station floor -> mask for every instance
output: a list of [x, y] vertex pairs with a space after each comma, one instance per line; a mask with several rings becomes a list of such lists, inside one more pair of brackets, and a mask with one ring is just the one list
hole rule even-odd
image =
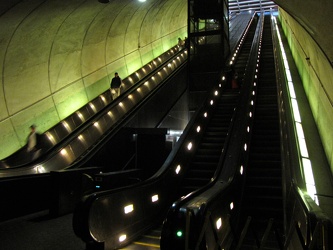
[[86, 249], [85, 243], [74, 234], [72, 226], [72, 214], [70, 214], [56, 218], [50, 218], [48, 210], [0, 223], [0, 249], [3, 250], [82, 250]]

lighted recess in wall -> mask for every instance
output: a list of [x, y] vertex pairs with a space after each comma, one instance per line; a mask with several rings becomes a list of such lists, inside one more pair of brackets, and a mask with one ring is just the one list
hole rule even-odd
[[319, 201], [316, 192], [317, 194], [314, 178], [311, 164], [311, 160], [309, 158], [306, 142], [302, 126], [301, 117], [298, 106], [296, 95], [294, 89], [291, 73], [289, 67], [288, 61], [286, 55], [282, 41], [279, 29], [275, 16], [271, 16], [275, 25], [278, 38], [280, 46], [286, 77], [288, 82], [287, 87], [292, 108], [292, 113], [296, 130], [297, 140], [299, 147], [300, 154], [302, 167], [303, 169], [307, 192], [314, 201], [319, 205]]

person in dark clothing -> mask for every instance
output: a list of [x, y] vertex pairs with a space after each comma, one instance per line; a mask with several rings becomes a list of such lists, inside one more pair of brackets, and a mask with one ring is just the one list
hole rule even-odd
[[115, 72], [115, 75], [110, 84], [111, 92], [113, 100], [117, 98], [120, 94], [120, 90], [122, 83], [121, 79], [118, 74], [119, 73]]
[[227, 67], [225, 71], [226, 75], [226, 87], [229, 88], [239, 88], [238, 79], [238, 74], [234, 66], [232, 65], [231, 65]]
[[229, 66], [227, 66], [225, 71], [226, 75], [226, 86], [227, 88], [231, 88], [232, 84], [233, 77], [235, 72], [233, 65]]
[[184, 42], [185, 48], [188, 48], [189, 42], [187, 37], [185, 37]]
[[27, 150], [27, 151], [30, 156], [32, 161], [38, 157], [40, 151], [39, 146], [39, 136], [40, 136], [36, 131], [36, 126], [31, 124], [30, 129], [31, 130], [28, 137]]

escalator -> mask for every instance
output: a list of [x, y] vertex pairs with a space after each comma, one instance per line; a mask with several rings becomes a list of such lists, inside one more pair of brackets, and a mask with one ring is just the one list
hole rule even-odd
[[246, 220], [250, 221], [247, 233], [243, 240], [241, 249], [265, 248], [272, 249], [282, 249], [278, 242], [282, 242], [280, 238], [283, 233], [283, 212], [282, 189], [282, 167], [281, 163], [279, 118], [277, 96], [277, 88], [275, 72], [272, 37], [271, 32], [270, 16], [265, 16], [262, 40], [261, 61], [258, 82], [256, 102], [248, 165], [246, 175], [246, 182], [244, 190], [243, 213], [243, 222], [245, 225]]
[[220, 100], [205, 132], [204, 133], [193, 160], [190, 164], [189, 168], [184, 177], [183, 182], [180, 188], [179, 195], [182, 196], [186, 195], [205, 185], [210, 182], [217, 168], [221, 153], [228, 134], [230, 122], [232, 119], [234, 111], [239, 99], [239, 89], [225, 89], [221, 95]]
[[[327, 239], [331, 224], [314, 203], [299, 187], [286, 189], [284, 176], [288, 175], [285, 166], [289, 164], [282, 157], [290, 157], [289, 152], [282, 156], [281, 141], [285, 139], [284, 146], [289, 147], [290, 137], [285, 134], [281, 135], [280, 125], [285, 124], [286, 120], [282, 123], [283, 115], [280, 117], [278, 100], [280, 102], [275, 66], [275, 57], [273, 48], [270, 16], [261, 15], [260, 26], [259, 43], [254, 46], [256, 63], [251, 66], [253, 75], [245, 75], [246, 81], [242, 89], [250, 90], [242, 93], [243, 104], [239, 108], [233, 123], [234, 129], [231, 134], [233, 139], [226, 146], [226, 155], [221, 174], [216, 178], [216, 182], [200, 192], [195, 192], [191, 195], [181, 198], [173, 203], [163, 224], [161, 237], [160, 248], [165, 250], [174, 249], [274, 249], [300, 248], [322, 249], [331, 244]], [[293, 192], [297, 193], [288, 197], [289, 201], [284, 200], [286, 192]], [[295, 186], [292, 172], [289, 186]], [[290, 212], [294, 218], [288, 217]]]
[[64, 169], [72, 165], [86, 156], [86, 153], [91, 151], [93, 147], [106, 137], [112, 129], [129, 116], [135, 108], [137, 110], [141, 103], [155, 92], [162, 84], [167, 79], [183, 66], [187, 56], [185, 50], [180, 50], [175, 46], [126, 78], [122, 80], [124, 85], [123, 94], [113, 101], [109, 89], [99, 95], [84, 106], [39, 136], [40, 140], [40, 146], [38, 152], [39, 156], [35, 160], [28, 154], [25, 146], [10, 156], [0, 161], [0, 177], [10, 177], [46, 173], [56, 170]]
[[[227, 86], [223, 91], [213, 115], [204, 133], [195, 155], [190, 164], [189, 170], [185, 174], [183, 181], [180, 187], [179, 195], [184, 196], [209, 183], [214, 176], [220, 159], [234, 113], [236, 107], [239, 101], [240, 88], [232, 88], [230, 83], [232, 79], [227, 79]], [[257, 20], [254, 20], [248, 30], [246, 37], [241, 45], [239, 53], [235, 61], [234, 67], [239, 76], [239, 83], [243, 82], [243, 79], [248, 61], [253, 39], [256, 31]]]
[[[233, 116], [235, 108], [239, 100], [239, 89], [226, 89], [222, 93], [218, 104], [210, 121], [208, 126], [205, 131], [196, 152], [183, 179], [178, 192], [179, 197], [186, 195], [196, 190], [209, 183], [213, 177], [217, 169], [218, 164], [229, 129], [230, 122]], [[161, 232], [161, 224], [158, 224], [157, 228], [153, 228], [141, 237], [133, 242], [129, 246], [120, 249], [129, 250], [152, 249], [159, 249], [159, 244]]]
[[[152, 62], [157, 61], [155, 68], [148, 64], [140, 72], [151, 72], [145, 77], [136, 73], [123, 82], [128, 82], [128, 87], [124, 93], [114, 101], [107, 98], [110, 94], [109, 90], [97, 97], [95, 102], [90, 102], [87, 106], [95, 108], [100, 111], [88, 118], [84, 116], [84, 123], [75, 130], [69, 126], [69, 119], [62, 123], [62, 132], [66, 123], [68, 130], [73, 132], [65, 139], [52, 148], [51, 152], [30, 164], [17, 167], [0, 169], [0, 195], [6, 200], [6, 204], [0, 208], [0, 221], [6, 220], [27, 214], [49, 209], [51, 205], [61, 201], [74, 204], [82, 193], [93, 192], [95, 187], [91, 176], [96, 174], [116, 171], [120, 172], [126, 166], [128, 170], [135, 165], [135, 151], [133, 139], [133, 134], [126, 133], [126, 138], [122, 140], [123, 128], [130, 119], [138, 119], [137, 114], [144, 111], [147, 115], [153, 112], [150, 125], [143, 128], [154, 128], [183, 94], [186, 89], [186, 84], [181, 80], [186, 77], [184, 70], [186, 55], [185, 51], [177, 51], [169, 54], [165, 63], [171, 67], [163, 67], [158, 58]], [[115, 140], [126, 142], [131, 148], [123, 146], [122, 152], [109, 150]], [[99, 164], [102, 160], [102, 152], [104, 159], [108, 158], [112, 164]], [[161, 95], [167, 96], [167, 92], [174, 94], [162, 101]], [[95, 155], [99, 157], [99, 163], [93, 162]], [[96, 103], [106, 101], [104, 108]], [[157, 107], [151, 103], [158, 103], [159, 100], [161, 105]], [[78, 116], [78, 112], [75, 112], [74, 117]], [[51, 210], [58, 211], [58, 207]], [[88, 174], [87, 178], [81, 177]], [[57, 212], [55, 215], [62, 215]], [[130, 159], [134, 159], [128, 164]], [[68, 198], [63, 199], [64, 195]]]
[[[216, 174], [223, 149], [227, 140], [230, 124], [233, 118], [236, 108], [239, 103], [240, 92], [240, 88], [232, 88], [228, 83], [221, 93], [213, 113], [201, 138], [199, 144], [193, 157], [189, 162], [189, 166], [179, 186], [175, 199], [193, 192], [208, 184]], [[244, 76], [252, 43], [254, 38], [257, 24], [257, 19], [250, 26], [245, 39], [241, 47], [235, 63], [235, 68], [240, 77], [240, 81], [242, 81]], [[127, 250], [154, 249], [159, 249], [159, 243], [161, 232], [161, 224], [157, 223], [157, 227], [149, 231], [142, 236], [135, 240], [129, 245], [120, 249]]]

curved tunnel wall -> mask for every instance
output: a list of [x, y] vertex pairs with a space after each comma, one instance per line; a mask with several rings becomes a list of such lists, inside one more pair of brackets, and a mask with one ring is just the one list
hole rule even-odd
[[[312, 111], [317, 128], [319, 132], [326, 155], [331, 168], [331, 172], [333, 173], [333, 132], [332, 128], [333, 120], [333, 69], [331, 64], [322, 50], [309, 34], [295, 19], [282, 9], [280, 9], [280, 20], [285, 33], [297, 68], [301, 78], [304, 89]], [[307, 146], [308, 148], [313, 147], [310, 142]]]
[[27, 0], [17, 4], [0, 16], [0, 64], [1, 71], [0, 108], [0, 159], [12, 153], [25, 144], [30, 124], [36, 124], [38, 132], [43, 132], [94, 98], [109, 87], [109, 83], [116, 70], [122, 78], [130, 74], [170, 48], [177, 43], [177, 38], [186, 36], [187, 30], [187, 1], [181, 0], [156, 0], [143, 3], [132, 0], [114, 0], [107, 4], [103, 4], [95, 0]]

